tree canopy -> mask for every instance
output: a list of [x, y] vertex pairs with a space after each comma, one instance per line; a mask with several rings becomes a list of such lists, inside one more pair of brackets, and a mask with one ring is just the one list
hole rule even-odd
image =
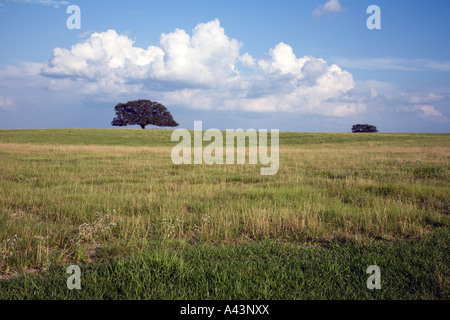
[[367, 124], [357, 124], [352, 126], [352, 131], [353, 133], [364, 132], [378, 132], [377, 128], [375, 126]]
[[165, 106], [157, 102], [149, 100], [137, 100], [135, 101], [130, 101], [126, 103], [120, 103], [115, 106], [116, 117], [112, 120], [111, 125], [116, 126], [139, 125], [143, 130], [148, 125], [152, 125], [162, 127], [175, 127], [179, 125], [173, 118], [172, 116]]

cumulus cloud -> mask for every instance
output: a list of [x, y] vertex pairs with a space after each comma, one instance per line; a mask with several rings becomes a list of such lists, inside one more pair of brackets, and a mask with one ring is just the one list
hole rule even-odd
[[419, 116], [425, 119], [434, 121], [442, 123], [446, 123], [450, 120], [445, 116], [438, 110], [436, 110], [434, 106], [430, 105], [417, 105], [412, 108], [413, 111], [417, 111], [419, 112]]
[[337, 12], [335, 13], [343, 12], [344, 10], [341, 5], [339, 1], [340, 0], [330, 0], [323, 5], [319, 5], [313, 12], [313, 16], [318, 17], [328, 13]]
[[256, 79], [251, 79], [252, 86], [248, 89], [246, 97], [241, 103], [243, 109], [257, 111], [259, 105], [265, 106], [263, 110], [274, 110], [334, 116], [344, 116], [365, 110], [365, 105], [357, 100], [353, 100], [350, 94], [355, 85], [352, 75], [336, 65], [329, 65], [325, 60], [309, 56], [297, 58], [288, 44], [280, 43], [274, 48], [270, 50], [267, 56], [258, 60], [255, 69]]
[[54, 49], [53, 56], [42, 68], [42, 75], [55, 79], [70, 79], [84, 84], [82, 92], [92, 94], [109, 91], [113, 94], [119, 92], [159, 92], [166, 104], [175, 104], [197, 109], [236, 109], [254, 112], [293, 112], [331, 116], [346, 116], [364, 111], [366, 106], [362, 98], [351, 95], [355, 85], [352, 75], [335, 64], [329, 65], [325, 60], [309, 56], [297, 57], [289, 45], [282, 42], [270, 49], [264, 57], [256, 58], [247, 53], [241, 54], [242, 43], [227, 36], [218, 19], [205, 23], [200, 23], [193, 30], [191, 35], [180, 29], [160, 36], [158, 45], [145, 48], [136, 47], [131, 39], [112, 30], [91, 34], [89, 38], [73, 46], [69, 49], [59, 48]]
[[56, 48], [53, 53], [53, 58], [43, 67], [43, 74], [50, 76], [69, 76], [97, 80], [108, 78], [114, 81], [154, 79], [162, 81], [175, 81], [199, 85], [219, 84], [225, 79], [229, 79], [236, 75], [234, 68], [239, 57], [240, 43], [227, 37], [218, 20], [199, 24], [193, 31], [192, 37], [183, 30], [177, 29], [172, 33], [160, 35], [160, 46], [150, 46], [146, 49], [135, 47], [134, 42], [125, 35], [120, 35], [114, 30], [93, 34], [85, 41], [72, 46], [71, 50]]

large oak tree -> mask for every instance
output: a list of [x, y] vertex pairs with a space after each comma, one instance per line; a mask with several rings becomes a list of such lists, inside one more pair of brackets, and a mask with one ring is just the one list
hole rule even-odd
[[352, 126], [352, 132], [354, 133], [358, 133], [362, 132], [365, 133], [370, 132], [378, 132], [377, 128], [375, 126], [367, 124], [357, 124]]
[[143, 130], [148, 125], [152, 125], [162, 127], [175, 127], [179, 125], [173, 118], [172, 116], [165, 106], [157, 102], [149, 100], [137, 100], [135, 101], [130, 101], [126, 103], [120, 103], [115, 106], [116, 117], [112, 120], [111, 125], [116, 126], [139, 125]]

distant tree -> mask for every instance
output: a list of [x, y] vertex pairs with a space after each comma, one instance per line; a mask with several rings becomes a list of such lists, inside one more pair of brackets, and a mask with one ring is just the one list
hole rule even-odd
[[367, 124], [357, 124], [352, 126], [352, 131], [353, 133], [366, 132], [378, 132], [377, 128], [375, 126]]
[[115, 106], [116, 117], [112, 120], [111, 125], [116, 126], [139, 125], [143, 130], [148, 125], [152, 125], [162, 127], [175, 127], [179, 125], [173, 118], [167, 108], [160, 103], [148, 100], [138, 100], [134, 101], [130, 101], [124, 104], [120, 103]]

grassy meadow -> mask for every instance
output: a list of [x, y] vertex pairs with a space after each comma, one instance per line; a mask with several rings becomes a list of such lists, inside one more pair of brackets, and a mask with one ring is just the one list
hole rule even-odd
[[[88, 129], [62, 129], [58, 130], [0, 130], [0, 299], [445, 299], [449, 299], [450, 134], [424, 134], [280, 133], [280, 165], [275, 176], [260, 176], [261, 165], [173, 165], [170, 152], [177, 142], [170, 142], [172, 130]], [[68, 290], [66, 268], [74, 263], [82, 268], [82, 290]], [[368, 290], [365, 284], [370, 275], [365, 271], [371, 264], [381, 267], [381, 290]]]

